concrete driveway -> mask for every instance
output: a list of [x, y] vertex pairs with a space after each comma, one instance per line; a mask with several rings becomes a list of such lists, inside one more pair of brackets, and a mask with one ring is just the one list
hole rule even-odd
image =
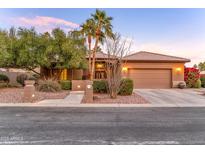
[[202, 95], [202, 93], [205, 93], [205, 89], [136, 89], [133, 91], [139, 94], [146, 99], [151, 103], [151, 106], [170, 107], [192, 107], [205, 106], [205, 95]]

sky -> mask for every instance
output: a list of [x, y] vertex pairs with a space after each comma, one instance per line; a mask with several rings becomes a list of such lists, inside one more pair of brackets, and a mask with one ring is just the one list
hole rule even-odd
[[[107, 15], [113, 17], [112, 26], [113, 24], [113, 31], [121, 34], [125, 38], [132, 41], [132, 45], [131, 52], [146, 51], [159, 53], [182, 57], [191, 59], [191, 63], [187, 64], [187, 66], [191, 66], [194, 64], [205, 60], [205, 9], [160, 9], [154, 8], [152, 9], [101, 9], [106, 11]], [[81, 24], [87, 19], [91, 17], [91, 14], [95, 12], [95, 9], [60, 9], [22, 9], [0, 9], [0, 29], [7, 29], [12, 26], [17, 27], [21, 26], [29, 28], [31, 27], [35, 27], [37, 31], [41, 33], [46, 31], [50, 31], [54, 28], [59, 27], [65, 30], [66, 32], [74, 29], [78, 29]]]

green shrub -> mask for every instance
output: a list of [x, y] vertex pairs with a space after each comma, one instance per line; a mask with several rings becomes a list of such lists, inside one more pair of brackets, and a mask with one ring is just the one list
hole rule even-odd
[[93, 81], [93, 91], [96, 93], [107, 93], [107, 81], [103, 80], [95, 80], [97, 81]]
[[23, 86], [25, 86], [24, 81], [29, 79], [29, 78], [27, 74], [21, 74], [16, 77], [16, 81]]
[[61, 89], [66, 90], [71, 90], [71, 81], [67, 80], [62, 80], [64, 81], [60, 81]]
[[201, 80], [201, 85], [204, 89], [205, 87], [205, 77], [203, 77], [199, 80]]
[[126, 78], [121, 80], [120, 89], [118, 94], [121, 95], [131, 95], [133, 91], [133, 80], [129, 79], [130, 78]]
[[9, 83], [8, 86], [10, 88], [21, 88], [21, 85], [17, 83]]
[[31, 76], [26, 79], [28, 80], [38, 80], [33, 76]]
[[195, 88], [201, 88], [201, 81], [202, 80], [198, 79], [195, 84], [194, 87]]
[[32, 77], [36, 79], [34, 80], [36, 80], [40, 79], [40, 75], [38, 74], [33, 74]]
[[1, 83], [0, 81], [0, 88], [20, 88], [22, 86], [20, 85], [16, 83], [17, 84], [13, 83], [7, 83], [3, 82]]
[[8, 87], [8, 84], [4, 82], [0, 82], [0, 88], [4, 88]]
[[0, 74], [0, 82], [10, 83], [8, 82], [10, 81], [8, 77], [9, 76], [3, 75], [5, 74]]
[[41, 80], [39, 81], [37, 89], [42, 92], [57, 92], [61, 90], [61, 86], [60, 85], [57, 81], [52, 80], [48, 79], [50, 80]]

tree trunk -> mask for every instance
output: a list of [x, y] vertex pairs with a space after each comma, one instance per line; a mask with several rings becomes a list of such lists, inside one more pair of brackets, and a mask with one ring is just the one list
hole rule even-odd
[[99, 40], [99, 35], [97, 35], [96, 38], [96, 40], [93, 52], [92, 63], [91, 74], [91, 78], [89, 79], [93, 80], [94, 79], [95, 67], [95, 62], [96, 52]]
[[91, 36], [88, 36], [88, 40], [89, 50], [89, 79], [91, 79], [91, 66], [92, 68], [91, 63]]
[[117, 98], [117, 94], [116, 90], [111, 89], [113, 90], [110, 92], [110, 96], [112, 99], [116, 99]]
[[39, 73], [33, 69], [27, 67], [26, 69], [28, 69], [28, 70], [33, 72], [41, 76], [41, 73]]

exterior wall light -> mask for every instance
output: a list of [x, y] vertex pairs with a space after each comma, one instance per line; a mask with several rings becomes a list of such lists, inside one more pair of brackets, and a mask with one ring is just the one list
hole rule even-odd
[[90, 89], [91, 89], [92, 85], [87, 85], [87, 88]]
[[82, 86], [78, 85], [77, 84], [77, 88], [80, 88]]
[[176, 70], [178, 72], [180, 72], [182, 69], [179, 67], [177, 67]]
[[123, 72], [127, 72], [128, 70], [128, 68], [127, 67], [123, 67], [122, 70]]
[[96, 67], [99, 68], [103, 68], [103, 64], [97, 64]]

